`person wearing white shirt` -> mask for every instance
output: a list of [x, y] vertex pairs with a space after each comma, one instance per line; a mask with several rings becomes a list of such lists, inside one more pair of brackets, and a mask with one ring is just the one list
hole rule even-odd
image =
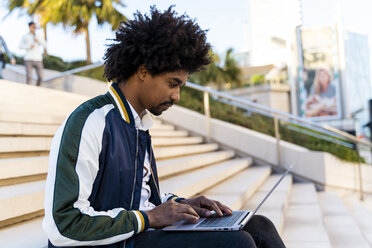
[[27, 76], [26, 83], [30, 85], [32, 78], [32, 69], [35, 68], [37, 75], [37, 86], [40, 86], [42, 81], [43, 75], [42, 51], [46, 46], [45, 40], [43, 38], [36, 34], [36, 23], [32, 22], [28, 23], [30, 32], [24, 35], [19, 46], [20, 50], [21, 49], [27, 50], [25, 55], [24, 60]]
[[2, 70], [5, 66], [5, 60], [4, 51], [7, 54], [12, 64], [15, 64], [16, 62], [13, 56], [9, 51], [5, 41], [1, 35], [0, 36], [0, 79], [4, 78], [3, 77], [2, 74]]

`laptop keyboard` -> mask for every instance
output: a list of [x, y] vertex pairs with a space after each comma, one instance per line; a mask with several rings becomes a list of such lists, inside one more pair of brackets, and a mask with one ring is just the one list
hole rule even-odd
[[239, 217], [247, 213], [243, 212], [233, 212], [231, 216], [216, 217], [208, 218], [207, 218], [197, 225], [196, 227], [228, 227], [233, 225]]

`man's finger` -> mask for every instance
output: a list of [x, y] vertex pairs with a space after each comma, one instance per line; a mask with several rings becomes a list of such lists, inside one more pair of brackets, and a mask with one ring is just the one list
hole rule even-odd
[[208, 207], [216, 212], [218, 216], [223, 216], [223, 214], [221, 210], [217, 204], [213, 201], [205, 197], [203, 198], [202, 199], [201, 205], [204, 206]]
[[179, 220], [185, 220], [191, 223], [195, 223], [198, 222], [199, 218], [200, 217], [196, 217], [196, 216], [185, 213], [181, 213], [183, 214], [177, 215], [179, 216]]
[[197, 212], [200, 217], [210, 217], [212, 214], [210, 210], [208, 209], [195, 206], [192, 206], [195, 211]]
[[190, 205], [186, 204], [180, 204], [179, 209], [182, 213], [186, 213], [188, 214], [196, 217], [199, 218], [199, 215], [198, 214]]
[[230, 208], [223, 204], [217, 201], [216, 202], [216, 203], [218, 206], [222, 211], [224, 213], [228, 215], [231, 215], [232, 214], [232, 210]]

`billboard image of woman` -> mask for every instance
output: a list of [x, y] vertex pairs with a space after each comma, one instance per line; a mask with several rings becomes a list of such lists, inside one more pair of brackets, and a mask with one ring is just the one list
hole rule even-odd
[[332, 116], [337, 115], [336, 89], [333, 79], [332, 74], [330, 70], [324, 67], [325, 68], [320, 68], [316, 70], [314, 79], [310, 89], [310, 91], [306, 100], [305, 109], [305, 113], [306, 117], [323, 116]]
[[339, 55], [336, 29], [331, 27], [316, 28], [302, 29], [298, 33], [299, 43], [299, 73], [298, 82], [300, 110], [300, 115], [309, 118], [316, 120], [333, 120], [341, 118], [341, 109], [339, 87], [340, 87], [339, 72], [339, 64], [338, 66]]

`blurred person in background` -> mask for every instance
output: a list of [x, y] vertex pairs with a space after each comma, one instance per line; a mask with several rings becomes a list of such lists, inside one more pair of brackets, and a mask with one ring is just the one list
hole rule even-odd
[[3, 78], [2, 74], [2, 70], [5, 66], [5, 56], [4, 52], [6, 53], [10, 60], [12, 64], [15, 64], [16, 62], [13, 56], [9, 51], [5, 41], [1, 35], [0, 36], [0, 78], [1, 80]]
[[32, 78], [32, 69], [35, 68], [37, 75], [37, 86], [40, 86], [42, 81], [43, 75], [43, 67], [42, 56], [43, 50], [46, 46], [45, 40], [40, 36], [36, 34], [36, 28], [37, 30], [36, 24], [32, 21], [28, 24], [30, 32], [24, 35], [19, 46], [20, 49], [26, 50], [26, 53], [24, 57], [24, 61], [26, 69], [27, 76], [26, 83], [30, 85]]

